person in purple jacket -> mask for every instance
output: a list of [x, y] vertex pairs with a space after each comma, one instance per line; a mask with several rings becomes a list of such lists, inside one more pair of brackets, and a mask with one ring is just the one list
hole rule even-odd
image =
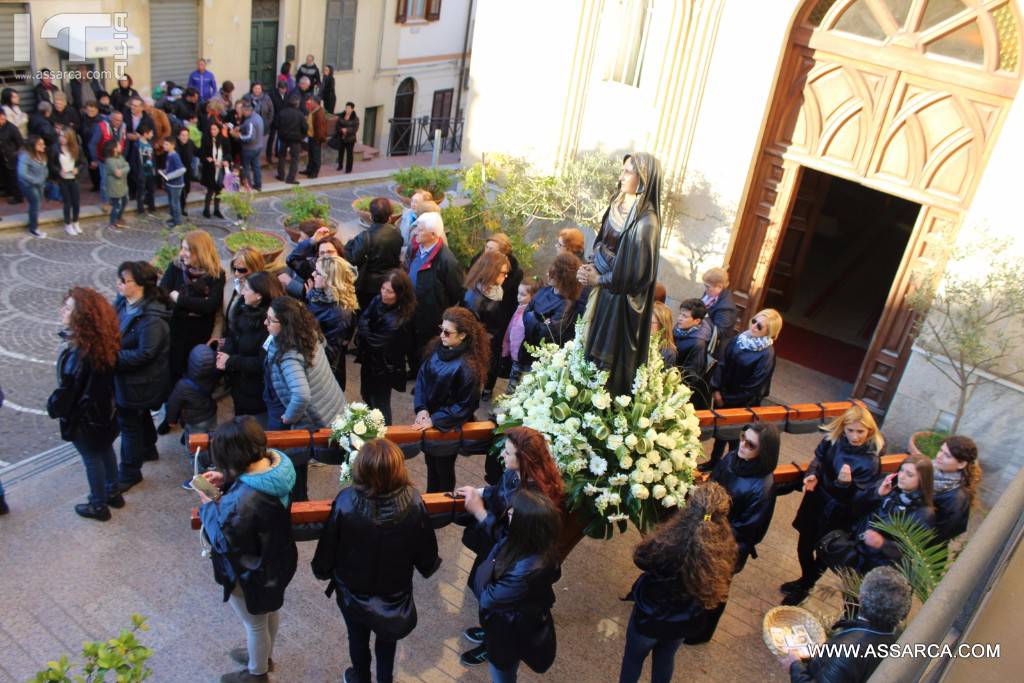
[[200, 59], [197, 63], [197, 69], [190, 74], [187, 85], [195, 90], [199, 93], [201, 102], [204, 102], [214, 97], [218, 91], [216, 79], [213, 73], [207, 70], [206, 60]]

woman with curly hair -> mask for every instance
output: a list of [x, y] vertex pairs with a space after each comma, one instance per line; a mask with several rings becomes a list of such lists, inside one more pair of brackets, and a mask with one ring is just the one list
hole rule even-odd
[[941, 541], [949, 541], [966, 531], [972, 506], [976, 503], [982, 472], [978, 459], [978, 450], [974, 441], [968, 437], [960, 435], [951, 435], [943, 441], [934, 461], [934, 501], [937, 538]]
[[[443, 312], [439, 336], [431, 342], [427, 350], [427, 358], [419, 368], [414, 395], [415, 419], [413, 427], [420, 430], [435, 428], [444, 431], [456, 429], [473, 419], [473, 415], [479, 404], [481, 390], [489, 364], [490, 346], [486, 331], [472, 312], [460, 307], [450, 307]], [[432, 448], [425, 452], [428, 475], [427, 492], [452, 491], [455, 485], [455, 460], [457, 453]]]
[[312, 286], [307, 288], [306, 298], [307, 306], [318, 322], [326, 343], [327, 358], [336, 379], [343, 392], [346, 385], [346, 359], [347, 349], [356, 325], [356, 311], [359, 307], [355, 290], [355, 272], [351, 265], [339, 256], [322, 256], [317, 260], [312, 280]]
[[497, 379], [498, 365], [501, 355], [501, 346], [508, 323], [511, 317], [511, 310], [506, 317], [506, 306], [503, 301], [505, 294], [504, 285], [511, 272], [511, 263], [508, 257], [499, 250], [485, 250], [470, 268], [466, 278], [463, 306], [474, 312], [490, 336], [491, 359], [484, 387], [483, 400], [490, 400], [492, 390]]
[[639, 679], [644, 661], [653, 650], [651, 683], [668, 683], [672, 680], [675, 653], [681, 644], [698, 644], [710, 641], [725, 606], [736, 561], [737, 547], [729, 521], [730, 498], [725, 489], [712, 481], [691, 490], [686, 505], [642, 542], [634, 551], [634, 563], [644, 572], [635, 582], [629, 595], [635, 604], [629, 621], [619, 683], [636, 683]]
[[[264, 367], [264, 401], [268, 409], [268, 426], [270, 430], [321, 428], [326, 427], [334, 417], [342, 412], [346, 405], [345, 399], [331, 371], [325, 350], [325, 343], [316, 320], [303, 304], [284, 294], [273, 299], [266, 315], [266, 326], [271, 339], [267, 345]], [[298, 452], [289, 454], [295, 465], [296, 477], [294, 500], [308, 500], [307, 490], [308, 450], [302, 449]]]
[[[575, 323], [583, 313], [586, 297], [582, 295], [582, 288], [577, 279], [577, 272], [582, 264], [573, 254], [559, 253], [547, 272], [548, 286], [541, 288], [530, 302], [523, 316], [526, 343], [535, 346], [543, 342], [549, 342], [561, 345], [575, 337]], [[527, 370], [532, 364], [532, 358], [524, 345], [520, 348], [519, 362]]]
[[357, 344], [357, 357], [360, 363], [360, 391], [362, 399], [369, 407], [381, 410], [388, 425], [392, 424], [391, 399], [391, 389], [404, 392], [406, 387], [405, 357], [411, 347], [411, 320], [416, 307], [416, 300], [412, 283], [405, 271], [396, 268], [386, 274], [379, 293], [361, 313], [358, 321]]
[[176, 382], [185, 372], [189, 353], [194, 346], [209, 342], [213, 330], [216, 316], [223, 303], [223, 292], [226, 279], [213, 238], [206, 231], [197, 229], [187, 232], [182, 239], [178, 259], [170, 264], [160, 280], [160, 285], [174, 304], [170, 326], [171, 338], [170, 363], [172, 382]]
[[[465, 485], [456, 492], [465, 498], [465, 508], [475, 519], [475, 524], [467, 528], [462, 543], [477, 554], [470, 572], [470, 580], [498, 540], [507, 534], [509, 524], [507, 514], [515, 495], [521, 490], [533, 491], [546, 497], [556, 509], [560, 509], [564, 493], [563, 480], [542, 434], [532, 428], [520, 426], [509, 429], [505, 435], [504, 449], [501, 454], [505, 468], [498, 484], [480, 488]], [[465, 630], [462, 635], [477, 646], [462, 654], [460, 659], [465, 666], [477, 665], [488, 660], [487, 650], [484, 644], [484, 628], [475, 626]]]
[[82, 457], [90, 490], [88, 502], [74, 506], [76, 513], [83, 517], [106, 521], [112, 517], [108, 507], [122, 508], [124, 500], [118, 488], [116, 459], [112, 445], [117, 433], [113, 375], [120, 346], [120, 334], [117, 314], [109, 302], [94, 289], [74, 287], [67, 292], [61, 311], [63, 329], [60, 335], [64, 341], [57, 364], [58, 387], [49, 398], [47, 406], [49, 417], [59, 419], [62, 440], [72, 442]]

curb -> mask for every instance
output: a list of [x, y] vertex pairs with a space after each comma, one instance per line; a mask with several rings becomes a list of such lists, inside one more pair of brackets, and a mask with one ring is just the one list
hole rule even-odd
[[[257, 197], [288, 192], [294, 187], [312, 188], [325, 186], [362, 184], [383, 179], [390, 178], [396, 169], [371, 171], [303, 180], [298, 186], [275, 180], [265, 184]], [[28, 214], [25, 212], [2, 217], [0, 221], [0, 233], [13, 231], [17, 229], [24, 230], [28, 224]], [[63, 226], [63, 209], [49, 209], [40, 213], [38, 221], [39, 226], [52, 225]], [[97, 204], [82, 205], [80, 212], [80, 219], [94, 218], [108, 216], [107, 212], [102, 211]], [[186, 206], [199, 205], [203, 204], [202, 193], [192, 192], [194, 198], [186, 202]], [[155, 204], [158, 209], [167, 207], [167, 198], [165, 193], [160, 193], [155, 199]], [[459, 168], [459, 164], [439, 164], [439, 168], [454, 170]], [[125, 209], [125, 214], [138, 213], [134, 205]]]

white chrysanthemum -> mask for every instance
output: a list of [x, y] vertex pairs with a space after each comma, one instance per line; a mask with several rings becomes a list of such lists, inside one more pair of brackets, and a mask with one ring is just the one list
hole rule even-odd
[[665, 497], [667, 493], [666, 487], [661, 484], [656, 484], [652, 490], [652, 494], [657, 501]]
[[642, 484], [637, 483], [632, 486], [630, 490], [631, 495], [638, 500], [647, 500], [650, 496], [650, 492], [648, 488]]
[[589, 465], [589, 469], [591, 473], [597, 476], [602, 476], [606, 473], [608, 465], [607, 461], [605, 459], [595, 455], [590, 458]]

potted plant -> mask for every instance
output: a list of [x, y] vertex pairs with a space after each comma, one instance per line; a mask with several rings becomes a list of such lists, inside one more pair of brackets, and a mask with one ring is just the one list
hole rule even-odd
[[255, 213], [255, 209], [253, 205], [253, 193], [249, 191], [239, 190], [240, 191], [222, 193], [221, 198], [225, 205], [235, 213], [237, 219], [235, 223], [242, 230], [246, 230], [248, 226], [247, 222]]
[[[152, 649], [144, 646], [137, 636], [138, 633], [148, 631], [147, 619], [137, 614], [131, 616], [132, 625], [130, 629], [122, 629], [118, 636], [104, 641], [85, 641], [82, 646], [82, 654], [83, 660], [80, 665], [71, 662], [67, 654], [48, 662], [45, 669], [38, 672], [31, 682], [36, 683], [71, 683], [75, 681], [105, 681], [107, 673], [113, 673], [117, 681], [133, 682], [147, 680], [152, 674], [152, 670], [146, 664], [153, 653]], [[79, 675], [74, 672], [80, 666], [82, 671]]]
[[[352, 209], [359, 215], [360, 219], [367, 223], [373, 222], [369, 210], [369, 206], [375, 197], [368, 196], [358, 198], [352, 202]], [[402, 203], [391, 201], [392, 213], [389, 222], [394, 224], [401, 218], [403, 211]]]
[[413, 166], [396, 171], [392, 176], [396, 183], [395, 192], [400, 202], [405, 206], [409, 206], [412, 194], [421, 189], [430, 192], [434, 201], [440, 203], [444, 199], [446, 191], [450, 188], [454, 180], [452, 172], [446, 169]]
[[[938, 272], [929, 273], [907, 299], [916, 316], [916, 345], [926, 361], [955, 386], [955, 402], [949, 433], [957, 434], [967, 406], [978, 387], [1001, 380], [1019, 381], [1024, 373], [1018, 354], [1024, 342], [1024, 267], [1013, 256], [1015, 252], [1008, 240], [981, 233], [975, 243], [956, 249], [944, 275]], [[909, 447], [925, 452], [928, 445], [941, 441], [935, 431], [915, 433]]]
[[184, 234], [191, 230], [196, 229], [191, 224], [182, 224], [173, 229], [167, 228], [162, 229], [161, 234], [162, 242], [149, 262], [162, 274], [178, 255]]
[[286, 241], [279, 235], [264, 230], [251, 230], [229, 234], [224, 239], [225, 246], [233, 255], [244, 246], [250, 246], [261, 252], [267, 263], [272, 263], [282, 254], [287, 245]]
[[295, 187], [292, 192], [291, 196], [283, 202], [283, 207], [287, 213], [284, 220], [284, 228], [292, 241], [297, 242], [312, 236], [319, 227], [330, 227], [333, 234], [337, 229], [337, 223], [329, 218], [330, 205], [328, 199], [321, 195], [317, 195], [303, 187]]

